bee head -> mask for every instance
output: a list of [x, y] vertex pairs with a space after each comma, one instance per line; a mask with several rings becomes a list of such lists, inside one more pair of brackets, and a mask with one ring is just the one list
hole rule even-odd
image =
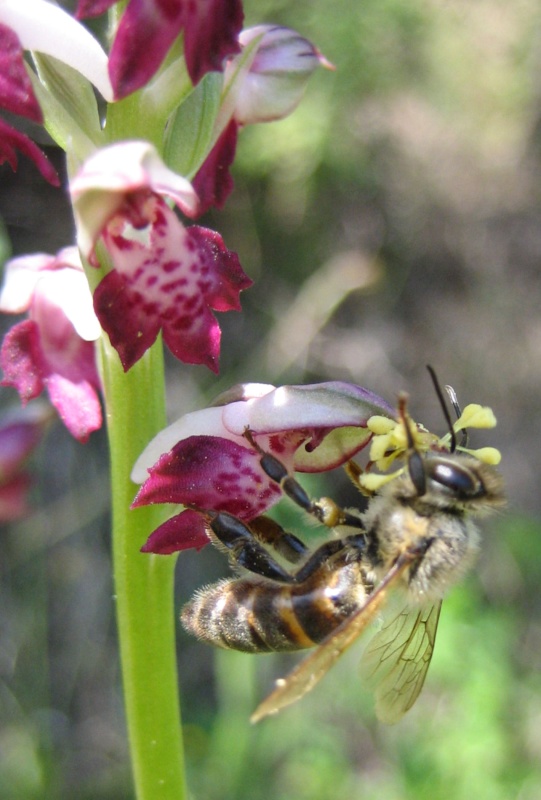
[[460, 509], [482, 512], [504, 504], [503, 480], [500, 475], [493, 467], [470, 456], [451, 453], [447, 455], [429, 454], [420, 458], [423, 469], [422, 487], [418, 481], [417, 471], [419, 466], [415, 458], [413, 462], [413, 475], [411, 465], [408, 460], [409, 474], [417, 496], [431, 505], [443, 509], [448, 508], [456, 511]]
[[[442, 509], [450, 508], [454, 510], [465, 509], [484, 511], [504, 503], [503, 482], [498, 472], [492, 467], [471, 456], [460, 455], [455, 452], [457, 444], [452, 422], [440, 387], [433, 369], [428, 367], [441, 406], [450, 431], [450, 452], [446, 454], [422, 454], [417, 450], [407, 414], [405, 397], [399, 399], [399, 412], [406, 430], [407, 442], [407, 468], [416, 496], [431, 506]], [[460, 415], [460, 409], [452, 387], [447, 387], [457, 414]]]

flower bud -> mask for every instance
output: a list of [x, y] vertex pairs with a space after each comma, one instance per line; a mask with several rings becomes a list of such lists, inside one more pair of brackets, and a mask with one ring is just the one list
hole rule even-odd
[[244, 49], [258, 39], [253, 58], [243, 62], [243, 54], [230, 60], [225, 71], [226, 82], [235, 80], [234, 92], [235, 96], [234, 119], [241, 125], [281, 119], [293, 111], [301, 100], [309, 77], [318, 66], [333, 67], [310, 42], [291, 29], [278, 26], [263, 25], [244, 30], [238, 39]]

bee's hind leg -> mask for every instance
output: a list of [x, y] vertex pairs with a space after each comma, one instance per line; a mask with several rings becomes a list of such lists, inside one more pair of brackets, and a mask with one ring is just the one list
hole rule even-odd
[[[209, 531], [215, 544], [221, 549], [227, 551], [233, 563], [255, 574], [282, 583], [301, 584], [322, 568], [327, 571], [330, 560], [348, 562], [359, 559], [366, 547], [364, 535], [360, 533], [341, 539], [336, 539], [326, 542], [310, 554], [308, 548], [296, 537], [284, 531], [277, 523], [264, 517], [256, 518], [249, 525], [227, 512], [216, 512], [208, 516]], [[279, 564], [256, 538], [261, 533], [254, 530], [262, 521], [271, 525], [275, 534], [290, 544], [290, 540], [294, 541], [298, 551], [295, 556], [295, 561], [299, 561], [304, 556], [308, 557], [294, 572], [290, 572]]]
[[207, 513], [208, 530], [215, 544], [221, 549], [227, 551], [233, 563], [263, 577], [286, 583], [294, 582], [294, 576], [276, 561], [260, 542], [262, 541], [272, 546], [284, 557], [292, 563], [301, 559], [308, 551], [305, 545], [296, 537], [286, 532], [271, 520], [263, 517], [256, 518], [249, 525], [233, 515], [223, 511], [219, 512]]

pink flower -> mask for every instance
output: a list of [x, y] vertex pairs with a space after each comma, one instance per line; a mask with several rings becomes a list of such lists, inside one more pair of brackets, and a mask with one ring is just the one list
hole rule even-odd
[[88, 160], [70, 186], [77, 220], [81, 249], [90, 262], [95, 264], [94, 243], [101, 236], [111, 257], [114, 267], [99, 284], [94, 295], [94, 307], [101, 324], [119, 355], [125, 370], [129, 369], [154, 342], [161, 329], [168, 347], [175, 356], [186, 363], [203, 364], [217, 372], [221, 331], [212, 311], [239, 310], [239, 292], [250, 286], [252, 281], [242, 271], [236, 254], [228, 250], [219, 234], [199, 226], [185, 227], [165, 202], [164, 197], [174, 200], [184, 213], [192, 213], [196, 204], [196, 195], [186, 180], [167, 169], [152, 146], [144, 142], [124, 142], [101, 150]]
[[150, 537], [143, 551], [165, 554], [192, 547], [199, 549], [208, 543], [205, 518], [199, 511], [225, 511], [249, 522], [280, 500], [281, 490], [260, 467], [261, 454], [244, 435], [247, 428], [262, 450], [276, 456], [290, 471], [317, 472], [330, 470], [346, 462], [369, 442], [372, 435], [366, 421], [377, 414], [394, 418], [395, 412], [385, 401], [361, 387], [339, 381], [315, 385], [274, 387], [260, 384], [249, 384], [236, 388], [216, 401], [219, 405], [186, 415], [159, 434], [148, 446], [136, 463], [132, 475], [134, 482], [143, 484], [133, 503], [134, 507], [152, 503], [171, 503], [191, 506], [159, 527]]
[[0, 423], [0, 522], [7, 522], [18, 519], [28, 512], [27, 497], [31, 482], [30, 477], [24, 469], [24, 465], [30, 454], [39, 444], [50, 414], [41, 406], [33, 405], [24, 411], [5, 416]]
[[[145, 85], [159, 68], [172, 45], [182, 32], [184, 33], [184, 55], [188, 72], [193, 83], [197, 83], [208, 71], [221, 70], [224, 58], [239, 51], [238, 34], [242, 26], [243, 16], [241, 0], [130, 0], [119, 24], [110, 54], [110, 74], [117, 99], [121, 99]], [[114, 0], [79, 0], [77, 12], [78, 17], [93, 16], [100, 14], [114, 4]]]
[[[112, 91], [107, 73], [107, 57], [94, 38], [66, 12], [44, 0], [3, 0], [0, 4], [0, 107], [40, 124], [43, 118], [23, 57], [24, 50], [32, 50], [51, 55], [74, 68], [94, 83], [106, 99], [112, 99]], [[17, 168], [17, 150], [32, 159], [44, 177], [54, 185], [60, 185], [56, 172], [44, 154], [28, 137], [4, 121], [0, 121], [0, 163], [7, 160], [13, 169]]]
[[53, 404], [69, 431], [83, 443], [90, 433], [101, 426], [101, 410], [98, 396], [99, 380], [95, 364], [93, 340], [98, 339], [100, 328], [92, 308], [92, 300], [87, 281], [79, 261], [76, 248], [66, 248], [54, 256], [39, 254], [12, 259], [6, 266], [4, 286], [0, 295], [0, 310], [7, 313], [28, 312], [28, 319], [18, 323], [6, 334], [0, 352], [0, 364], [4, 373], [2, 384], [16, 388], [24, 405], [46, 389]]

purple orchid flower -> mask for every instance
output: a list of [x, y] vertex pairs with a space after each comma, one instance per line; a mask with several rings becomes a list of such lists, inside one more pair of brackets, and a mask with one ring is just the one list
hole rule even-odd
[[[193, 547], [199, 549], [209, 542], [204, 511], [226, 511], [248, 522], [266, 511], [280, 499], [281, 491], [260, 466], [261, 450], [276, 455], [289, 471], [318, 472], [330, 470], [347, 462], [371, 440], [372, 433], [367, 426], [368, 419], [376, 415], [394, 418], [395, 410], [381, 398], [366, 389], [342, 382], [329, 382], [316, 385], [275, 387], [263, 384], [247, 384], [219, 397], [215, 406], [188, 414], [159, 434], [148, 446], [136, 463], [132, 475], [134, 482], [143, 484], [134, 501], [133, 507], [154, 503], [184, 504], [189, 507], [163, 524], [150, 537], [142, 551], [165, 554]], [[244, 434], [249, 431], [252, 442]]]
[[94, 294], [94, 307], [101, 324], [119, 355], [125, 370], [129, 369], [153, 343], [161, 329], [166, 344], [175, 356], [186, 363], [203, 364], [217, 372], [221, 331], [212, 311], [239, 310], [239, 292], [253, 283], [242, 270], [236, 254], [228, 250], [219, 234], [200, 226], [185, 227], [166, 203], [165, 198], [173, 200], [185, 214], [191, 214], [197, 205], [196, 195], [188, 181], [167, 169], [151, 145], [136, 141], [120, 143], [100, 150], [86, 162], [70, 186], [79, 232], [79, 240], [83, 254], [95, 265], [94, 244], [101, 235], [114, 267], [99, 284]]
[[100, 327], [93, 311], [90, 290], [75, 248], [66, 248], [54, 256], [39, 254], [16, 258], [7, 263], [4, 284], [0, 297], [0, 311], [7, 313], [28, 312], [28, 319], [16, 324], [5, 336], [0, 351], [0, 365], [4, 373], [2, 385], [15, 387], [24, 405], [46, 389], [51, 401], [71, 434], [82, 442], [86, 441], [90, 433], [101, 426], [102, 418], [98, 392], [100, 383], [95, 364], [94, 341], [100, 334]]

